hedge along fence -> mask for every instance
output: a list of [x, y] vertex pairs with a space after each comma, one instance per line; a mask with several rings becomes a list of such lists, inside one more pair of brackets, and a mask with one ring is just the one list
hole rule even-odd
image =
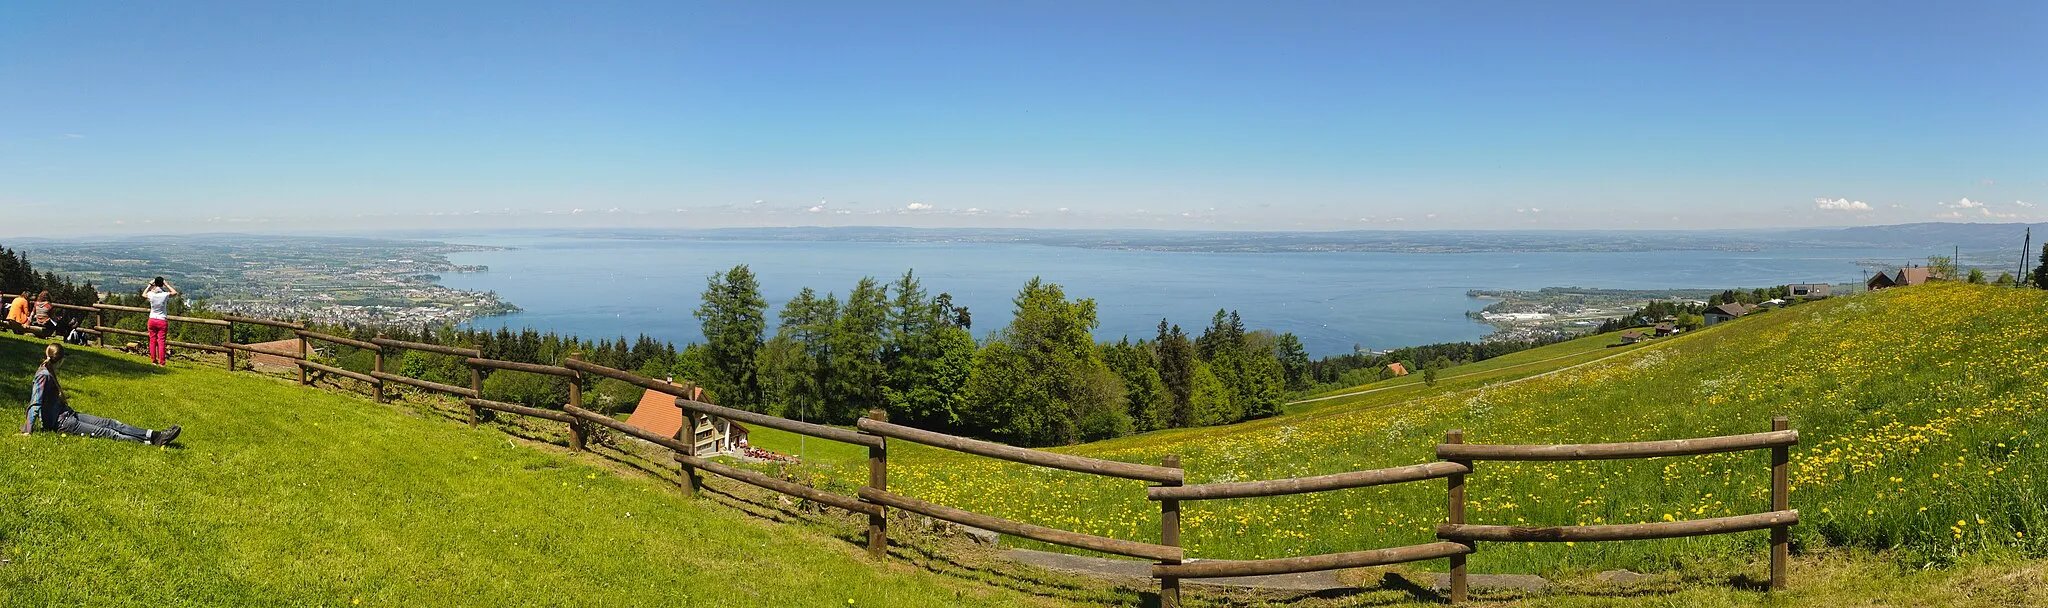
[[[1180, 579], [1282, 574], [1450, 559], [1450, 601], [1467, 601], [1467, 556], [1477, 553], [1478, 542], [1630, 541], [1771, 530], [1770, 589], [1785, 588], [1790, 526], [1798, 524], [1798, 511], [1787, 508], [1789, 448], [1799, 442], [1786, 417], [1773, 418], [1771, 432], [1630, 443], [1531, 445], [1464, 444], [1462, 431], [1451, 430], [1435, 452], [1441, 462], [1277, 480], [1188, 485], [1178, 456], [1168, 455], [1156, 466], [1075, 456], [970, 439], [888, 423], [884, 411], [872, 411], [851, 430], [797, 421], [705, 403], [689, 388], [582, 361], [575, 353], [558, 366], [485, 359], [477, 349], [377, 338], [365, 341], [308, 331], [300, 324], [227, 315], [222, 319], [172, 317], [171, 321], [226, 326], [248, 322], [292, 329], [301, 339], [298, 353], [270, 351], [230, 342], [217, 346], [175, 342], [171, 345], [227, 353], [252, 352], [296, 359], [304, 385], [308, 368], [371, 383], [377, 402], [385, 402], [388, 382], [456, 396], [471, 409], [469, 423], [475, 427], [479, 408], [567, 423], [572, 451], [583, 451], [589, 425], [602, 426], [674, 452], [684, 493], [694, 498], [701, 489], [700, 471], [868, 516], [868, 552], [877, 559], [887, 556], [886, 509], [893, 508], [942, 520], [1054, 544], [1154, 561], [1150, 574], [1159, 581], [1161, 606], [1178, 606]], [[1560, 461], [1672, 457], [1760, 449], [1771, 449], [1771, 511], [1758, 514], [1660, 523], [1540, 527], [1471, 524], [1465, 520], [1465, 478], [1480, 460]], [[1446, 522], [1437, 527], [1438, 543], [1274, 559], [1188, 561], [1181, 546], [1180, 501], [1271, 497], [1431, 480], [1447, 479]], [[1010, 462], [1153, 483], [1145, 497], [1161, 504], [1160, 541], [1149, 543], [1060, 530], [944, 506], [887, 491], [887, 443], [891, 438]], [[717, 417], [869, 448], [869, 481], [852, 496], [836, 494], [724, 464], [696, 454], [696, 428], [703, 417]], [[614, 379], [676, 397], [675, 404], [684, 411], [688, 439], [665, 437], [582, 408], [580, 382], [586, 374]], [[562, 377], [569, 381], [569, 401], [560, 412], [482, 399], [481, 374], [486, 369]], [[472, 373], [470, 387], [448, 385], [386, 372], [385, 354], [401, 349], [462, 357]], [[375, 370], [363, 374], [308, 361], [306, 345], [311, 338], [375, 352]], [[141, 308], [97, 304], [92, 311], [148, 312]], [[96, 318], [96, 332], [146, 334], [103, 326]]]

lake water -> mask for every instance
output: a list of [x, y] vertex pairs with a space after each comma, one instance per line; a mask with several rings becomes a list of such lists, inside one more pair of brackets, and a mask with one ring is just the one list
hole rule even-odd
[[1894, 249], [1793, 249], [1751, 252], [1703, 251], [1423, 254], [1397, 253], [1171, 253], [996, 244], [639, 240], [483, 235], [442, 240], [515, 249], [454, 254], [455, 263], [489, 265], [489, 272], [443, 276], [442, 284], [459, 289], [493, 290], [525, 311], [474, 321], [474, 328], [529, 327], [591, 338], [645, 334], [682, 344], [702, 339], [693, 313], [708, 275], [744, 262], [758, 275], [773, 327], [776, 311], [803, 286], [843, 295], [864, 275], [887, 282], [914, 268], [930, 293], [949, 292], [972, 312], [977, 337], [1008, 324], [1016, 291], [1034, 275], [1063, 286], [1069, 296], [1096, 299], [1100, 339], [1151, 338], [1162, 316], [1197, 335], [1219, 308], [1238, 310], [1248, 326], [1298, 334], [1314, 357], [1350, 352], [1355, 345], [1375, 349], [1484, 338], [1491, 329], [1464, 316], [1488, 302], [1465, 297], [1469, 289], [1534, 289], [1557, 286], [1639, 289], [1752, 287], [1807, 282], [1858, 282], [1865, 276], [1857, 261], [1925, 259], [1928, 253]]

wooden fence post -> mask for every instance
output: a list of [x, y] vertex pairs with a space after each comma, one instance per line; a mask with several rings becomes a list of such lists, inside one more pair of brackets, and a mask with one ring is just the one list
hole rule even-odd
[[[868, 552], [871, 557], [877, 559], [886, 558], [887, 547], [886, 532], [886, 511], [879, 509], [868, 517]], [[868, 486], [878, 491], [887, 491], [887, 476], [886, 437], [880, 443], [868, 449], [869, 456], [868, 461], [869, 473]], [[868, 418], [886, 422], [888, 418], [886, 411], [881, 409], [873, 409], [868, 412]]]
[[234, 343], [233, 329], [234, 325], [231, 320], [226, 329], [226, 333], [222, 345], [226, 350], [227, 370], [231, 372], [236, 370], [236, 358], [235, 349], [230, 345]]
[[[1465, 523], [1465, 474], [1448, 476], [1447, 507], [1447, 521], [1453, 525]], [[1467, 555], [1453, 555], [1448, 558], [1450, 567], [1449, 578], [1450, 602], [1454, 604], [1466, 601], [1468, 597], [1467, 566]], [[1453, 429], [1446, 432], [1445, 442], [1449, 444], [1463, 444], [1462, 429]], [[1453, 461], [1471, 467], [1472, 461]], [[1468, 548], [1477, 544], [1467, 541]]]
[[[585, 424], [579, 421], [569, 422], [568, 426], [570, 447], [574, 451], [580, 452], [585, 450]], [[571, 405], [582, 409], [580, 381], [580, 372], [577, 377], [568, 378], [569, 386], [569, 400]], [[578, 353], [569, 353], [568, 360], [582, 361], [582, 355]]]
[[[482, 399], [481, 386], [481, 376], [480, 367], [474, 365], [470, 365], [470, 387], [478, 399]], [[479, 421], [480, 408], [471, 405], [469, 409], [469, 427], [474, 428], [478, 425]], [[571, 377], [572, 392], [575, 385], [575, 379]]]
[[[379, 374], [385, 373], [385, 361], [384, 348], [380, 346], [374, 353], [374, 371]], [[375, 402], [380, 403], [386, 403], [386, 398], [383, 379], [379, 378], [373, 384], [373, 389], [375, 393]]]
[[104, 349], [104, 324], [103, 313], [96, 309], [93, 315], [95, 332], [95, 340], [97, 347]]
[[[1160, 500], [1161, 510], [1161, 544], [1170, 547], [1181, 547], [1180, 501], [1176, 499]], [[1161, 577], [1159, 582], [1160, 586], [1159, 605], [1163, 608], [1178, 608], [1180, 604], [1180, 581], [1178, 577]], [[1162, 466], [1177, 469], [1181, 468], [1181, 460], [1179, 455], [1167, 455], [1162, 458]], [[1160, 562], [1163, 565], [1179, 565], [1181, 560], [1169, 560]], [[1164, 486], [1181, 486], [1182, 482], [1165, 482]]]
[[[1789, 508], [1789, 482], [1788, 478], [1789, 446], [1779, 446], [1771, 450], [1771, 510], [1784, 511]], [[1781, 591], [1786, 588], [1786, 571], [1789, 554], [1789, 526], [1782, 525], [1771, 528], [1770, 590]], [[1772, 431], [1789, 431], [1789, 419], [1785, 415], [1772, 418]]]
[[[678, 432], [679, 438], [685, 445], [687, 449], [686, 455], [694, 457], [697, 453], [697, 445], [698, 414], [692, 411], [684, 410], [682, 425]], [[698, 476], [696, 468], [683, 459], [678, 457], [680, 482], [687, 498], [695, 498], [698, 494], [701, 481]]]
[[[308, 360], [309, 351], [307, 338], [300, 336], [297, 338], [298, 346], [298, 351], [300, 361], [304, 361]], [[302, 386], [309, 385], [309, 378], [307, 368], [302, 365], [298, 366], [299, 382]]]

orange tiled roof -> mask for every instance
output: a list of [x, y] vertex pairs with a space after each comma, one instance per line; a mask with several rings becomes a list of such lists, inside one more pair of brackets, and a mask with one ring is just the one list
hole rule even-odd
[[[675, 437], [683, 427], [683, 411], [675, 405], [676, 396], [653, 390], [646, 390], [634, 410], [629, 416], [627, 423], [665, 437]], [[686, 386], [671, 381], [671, 385]]]

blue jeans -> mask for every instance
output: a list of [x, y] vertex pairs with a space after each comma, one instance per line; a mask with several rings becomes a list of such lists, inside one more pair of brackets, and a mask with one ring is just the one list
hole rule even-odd
[[58, 430], [65, 433], [116, 440], [146, 443], [149, 439], [151, 431], [125, 424], [119, 421], [74, 411], [68, 411], [59, 415]]

